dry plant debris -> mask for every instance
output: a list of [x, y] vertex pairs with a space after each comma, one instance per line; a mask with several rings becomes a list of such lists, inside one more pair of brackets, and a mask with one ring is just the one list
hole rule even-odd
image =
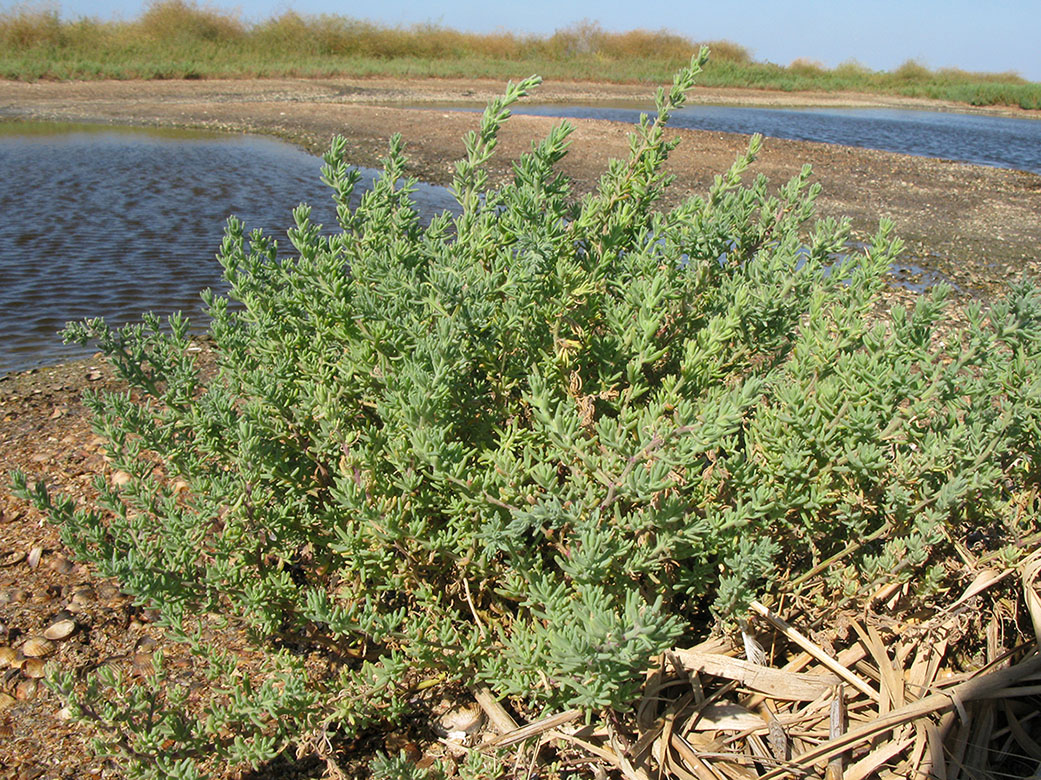
[[[740, 658], [746, 650], [721, 638], [665, 654], [648, 676], [640, 703], [625, 723], [609, 719], [581, 725], [578, 709], [550, 716], [487, 740], [482, 750], [527, 743], [544, 752], [581, 753], [596, 777], [619, 776], [632, 780], [675, 778], [682, 780], [777, 780], [796, 777], [854, 780], [873, 778], [929, 778], [1036, 777], [1041, 770], [1041, 667], [1041, 596], [1037, 580], [1041, 569], [1041, 551], [1013, 569], [980, 568], [962, 594], [926, 619], [898, 611], [904, 586], [886, 589], [855, 612], [853, 603], [787, 620], [758, 602], [754, 605], [756, 638], [767, 646], [761, 663]], [[792, 626], [796, 622], [822, 625], [815, 642]], [[1014, 619], [1026, 617], [1034, 635], [1020, 634]]]

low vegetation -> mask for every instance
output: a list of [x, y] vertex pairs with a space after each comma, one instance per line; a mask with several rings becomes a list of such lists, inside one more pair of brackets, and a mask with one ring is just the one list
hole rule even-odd
[[[866, 249], [850, 254], [847, 223], [815, 219], [809, 168], [777, 190], [749, 172], [759, 139], [703, 194], [663, 212], [668, 117], [680, 106], [705, 60], [704, 50], [657, 97], [658, 115], [633, 131], [629, 159], [612, 162], [595, 193], [577, 201], [555, 165], [567, 154], [571, 126], [562, 123], [516, 162], [514, 180], [493, 188], [485, 170], [510, 107], [539, 82], [526, 78], [489, 106], [455, 168], [453, 190], [460, 208], [423, 224], [413, 205], [401, 138], [392, 139], [382, 175], [354, 209], [349, 204], [359, 177], [335, 140], [322, 173], [339, 208], [336, 232], [322, 231], [300, 205], [287, 247], [231, 218], [220, 255], [230, 295], [205, 293], [218, 368], [204, 376], [184, 318], [109, 330], [101, 320], [71, 326], [67, 338], [98, 343], [132, 389], [87, 396], [121, 486], [99, 481], [100, 503], [84, 509], [17, 474], [18, 489], [60, 524], [65, 544], [149, 608], [210, 681], [191, 686], [156, 658], [154, 674], [135, 681], [111, 665], [81, 677], [55, 672], [50, 684], [71, 700], [71, 713], [98, 726], [98, 750], [119, 757], [132, 777], [193, 778], [261, 764], [290, 749], [323, 756], [337, 777], [334, 742], [393, 729], [440, 692], [472, 691], [532, 720], [552, 714], [607, 723], [597, 757], [627, 755], [614, 737], [660, 700], [643, 686], [661, 654], [740, 627], [752, 612], [791, 597], [822, 609], [893, 587], [918, 624], [956, 584], [959, 555], [1016, 565], [1031, 552], [1041, 465], [1041, 295], [1025, 284], [989, 309], [970, 308], [964, 330], [940, 336], [947, 288], [881, 318], [875, 310], [887, 271], [902, 247], [885, 222]], [[495, 750], [481, 750], [457, 767], [414, 768], [404, 754], [376, 759], [376, 777], [496, 777]], [[214, 615], [250, 641], [246, 652], [213, 641]], [[548, 754], [547, 777], [576, 765]], [[672, 771], [656, 751], [652, 777]]]
[[[667, 31], [606, 32], [594, 23], [582, 23], [546, 36], [519, 35], [507, 32], [478, 35], [431, 25], [391, 28], [341, 16], [308, 16], [289, 11], [260, 23], [247, 23], [234, 13], [199, 6], [189, 0], [157, 0], [137, 20], [116, 22], [85, 18], [65, 20], [55, 11], [20, 5], [0, 16], [0, 77], [10, 79], [162, 79], [297, 76], [417, 76], [515, 78], [537, 71], [548, 78], [660, 83], [684, 64], [701, 44]], [[754, 61], [745, 49], [728, 41], [712, 42], [713, 60], [700, 79], [704, 85], [754, 87], [787, 90], [852, 90], [958, 101], [978, 105], [1004, 105], [1041, 109], [1041, 85], [1029, 83], [1014, 74], [980, 74], [951, 70], [931, 71], [911, 61], [893, 72], [874, 72], [851, 62], [830, 70], [802, 60], [786, 67]]]

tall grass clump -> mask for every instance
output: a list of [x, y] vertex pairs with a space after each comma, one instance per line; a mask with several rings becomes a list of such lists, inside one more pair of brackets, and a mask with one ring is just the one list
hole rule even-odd
[[[911, 605], [925, 606], [949, 576], [943, 565], [968, 536], [1015, 561], [1019, 539], [1038, 530], [1038, 516], [1021, 511], [1041, 482], [1041, 295], [1024, 285], [988, 311], [972, 306], [964, 332], [940, 338], [947, 287], [882, 320], [873, 314], [886, 273], [902, 247], [885, 221], [865, 251], [848, 255], [849, 223], [813, 218], [817, 188], [808, 168], [777, 190], [750, 172], [760, 138], [703, 194], [663, 211], [671, 149], [666, 128], [707, 58], [704, 50], [657, 94], [657, 114], [632, 132], [628, 159], [612, 161], [593, 194], [578, 200], [559, 169], [573, 128], [562, 122], [515, 163], [513, 181], [492, 187], [486, 167], [511, 106], [539, 83], [528, 77], [489, 105], [453, 170], [458, 212], [420, 219], [400, 137], [392, 138], [381, 176], [352, 208], [360, 173], [344, 158], [346, 141], [335, 139], [322, 169], [339, 214], [335, 233], [324, 231], [301, 204], [286, 244], [231, 219], [219, 255], [229, 296], [204, 291], [217, 371], [203, 374], [183, 316], [110, 330], [101, 319], [69, 326], [67, 339], [98, 344], [131, 389], [86, 395], [112, 466], [130, 475], [123, 487], [98, 480], [98, 503], [83, 508], [16, 474], [16, 488], [58, 523], [65, 544], [147, 607], [209, 683], [197, 687], [156, 663], [155, 674], [135, 681], [111, 665], [80, 678], [58, 672], [51, 679], [76, 716], [99, 727], [98, 750], [120, 756], [131, 776], [186, 778], [263, 763], [290, 747], [330, 757], [329, 741], [388, 729], [446, 690], [479, 690], [533, 716], [570, 709], [628, 719], [648, 669], [662, 652], [741, 622], [752, 599], [783, 593], [789, 581], [846, 551], [813, 590], [823, 602], [888, 582], [904, 583]], [[212, 639], [216, 620], [250, 643], [238, 654]]]
[[133, 26], [135, 32], [155, 42], [173, 46], [191, 46], [202, 42], [232, 44], [244, 38], [247, 33], [246, 27], [234, 14], [213, 8], [202, 7], [186, 0], [153, 0]]
[[59, 48], [66, 43], [65, 27], [57, 10], [27, 5], [16, 5], [9, 11], [0, 15], [0, 47], [10, 52], [30, 50]]
[[[88, 18], [67, 21], [48, 8], [21, 4], [0, 15], [0, 77], [16, 79], [57, 78], [146, 78], [296, 76], [392, 76], [515, 77], [535, 71], [552, 78], [628, 82], [659, 82], [681, 66], [701, 44], [668, 30], [606, 31], [597, 22], [583, 21], [544, 37], [502, 31], [488, 34], [463, 32], [432, 24], [389, 27], [349, 17], [327, 14], [307, 15], [288, 10], [263, 22], [247, 23], [236, 13], [199, 5], [193, 0], [153, 0], [137, 21], [104, 22]], [[800, 58], [787, 67], [755, 61], [747, 49], [728, 40], [708, 43], [715, 54], [701, 81], [708, 86], [827, 91], [841, 90], [897, 94], [978, 104], [1041, 107], [1041, 85], [1026, 82], [1015, 74], [978, 74], [949, 69], [933, 71], [912, 60], [890, 73], [872, 71], [852, 62], [830, 70]]]

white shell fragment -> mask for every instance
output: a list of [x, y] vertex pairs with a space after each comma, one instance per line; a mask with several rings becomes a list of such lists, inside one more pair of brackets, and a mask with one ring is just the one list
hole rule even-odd
[[72, 619], [64, 619], [56, 621], [43, 631], [43, 637], [49, 640], [62, 640], [68, 637], [75, 632], [77, 625]]
[[448, 738], [454, 740], [462, 740], [479, 729], [483, 725], [485, 716], [481, 707], [475, 703], [456, 705], [439, 718], [437, 724], [438, 730]]

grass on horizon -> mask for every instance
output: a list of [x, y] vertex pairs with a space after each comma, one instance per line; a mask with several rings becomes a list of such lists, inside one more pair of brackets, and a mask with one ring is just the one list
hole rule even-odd
[[[90, 17], [64, 21], [55, 10], [24, 5], [0, 13], [0, 79], [23, 80], [410, 76], [496, 78], [522, 77], [536, 72], [547, 78], [617, 82], [662, 82], [686, 62], [701, 44], [666, 30], [610, 33], [590, 21], [559, 30], [550, 36], [520, 35], [504, 32], [480, 35], [427, 24], [408, 27], [385, 27], [340, 15], [305, 16], [292, 11], [256, 24], [247, 24], [235, 13], [200, 6], [191, 0], [155, 0], [136, 21], [105, 22]], [[911, 60], [892, 72], [874, 71], [852, 61], [831, 69], [803, 59], [784, 66], [754, 61], [746, 48], [728, 41], [708, 42], [713, 56], [698, 82], [705, 86], [746, 87], [792, 91], [847, 91], [901, 95], [984, 105], [1002, 105], [1041, 110], [1041, 84], [1026, 81], [1014, 73], [982, 74], [952, 69], [930, 70]]]

